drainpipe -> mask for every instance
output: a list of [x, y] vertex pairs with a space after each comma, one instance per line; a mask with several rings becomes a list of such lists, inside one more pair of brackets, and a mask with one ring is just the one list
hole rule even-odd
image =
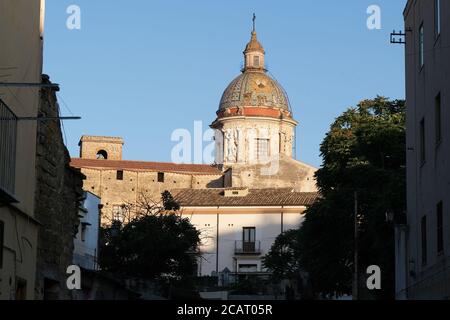
[[219, 276], [219, 224], [220, 220], [219, 215], [219, 208], [221, 207], [217, 207], [216, 220], [216, 271], [218, 278]]

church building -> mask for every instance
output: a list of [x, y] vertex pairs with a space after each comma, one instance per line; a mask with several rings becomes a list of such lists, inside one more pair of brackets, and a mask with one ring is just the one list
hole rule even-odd
[[274, 241], [280, 233], [300, 226], [306, 207], [314, 202], [318, 196], [314, 175], [317, 169], [292, 158], [297, 122], [294, 118], [287, 94], [278, 82], [268, 75], [265, 65], [265, 51], [258, 38], [254, 25], [251, 38], [244, 51], [245, 63], [240, 75], [233, 80], [224, 92], [211, 127], [215, 130], [216, 164], [183, 164], [122, 160], [123, 139], [115, 137], [82, 136], [80, 143], [80, 158], [73, 158], [71, 165], [80, 169], [85, 176], [84, 189], [100, 197], [102, 204], [102, 223], [106, 224], [114, 220], [124, 220], [126, 204], [137, 203], [142, 195], [159, 201], [162, 191], [169, 190], [181, 206], [181, 211], [202, 233], [201, 258], [198, 263], [198, 276], [219, 276], [225, 285], [224, 274], [230, 279], [251, 275], [268, 275], [261, 261], [262, 257], [268, 253]]

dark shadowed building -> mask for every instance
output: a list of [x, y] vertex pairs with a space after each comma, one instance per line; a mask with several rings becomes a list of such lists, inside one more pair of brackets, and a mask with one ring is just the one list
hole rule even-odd
[[409, 0], [404, 11], [406, 40], [406, 84], [407, 120], [407, 225], [397, 228], [396, 237], [396, 276], [397, 298], [422, 299], [450, 299], [450, 113], [450, 0]]

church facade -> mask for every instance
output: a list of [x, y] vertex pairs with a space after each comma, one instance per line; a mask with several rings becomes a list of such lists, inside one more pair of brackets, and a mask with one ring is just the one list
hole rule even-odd
[[100, 197], [102, 204], [102, 223], [106, 224], [114, 220], [124, 220], [126, 204], [137, 204], [142, 196], [159, 201], [162, 191], [169, 190], [181, 206], [181, 211], [202, 233], [201, 257], [198, 264], [198, 276], [225, 275], [238, 276], [251, 274], [268, 274], [260, 260], [269, 250], [277, 236], [283, 232], [300, 226], [306, 207], [314, 202], [318, 195], [314, 176], [316, 168], [293, 159], [293, 149], [295, 142], [295, 129], [298, 123], [294, 118], [287, 94], [278, 82], [268, 75], [265, 65], [265, 51], [258, 38], [254, 28], [244, 52], [245, 63], [240, 75], [226, 88], [211, 126], [215, 131], [215, 141], [216, 155], [215, 164], [183, 164], [122, 160], [123, 139], [116, 137], [83, 136], [80, 141], [80, 158], [72, 158], [72, 166], [80, 169], [85, 176], [84, 189]]

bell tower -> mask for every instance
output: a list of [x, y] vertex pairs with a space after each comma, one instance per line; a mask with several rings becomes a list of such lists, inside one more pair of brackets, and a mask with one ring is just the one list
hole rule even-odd
[[112, 160], [122, 160], [122, 150], [124, 142], [122, 138], [118, 137], [89, 136], [82, 136], [79, 143], [80, 151], [80, 158], [85, 159]]

